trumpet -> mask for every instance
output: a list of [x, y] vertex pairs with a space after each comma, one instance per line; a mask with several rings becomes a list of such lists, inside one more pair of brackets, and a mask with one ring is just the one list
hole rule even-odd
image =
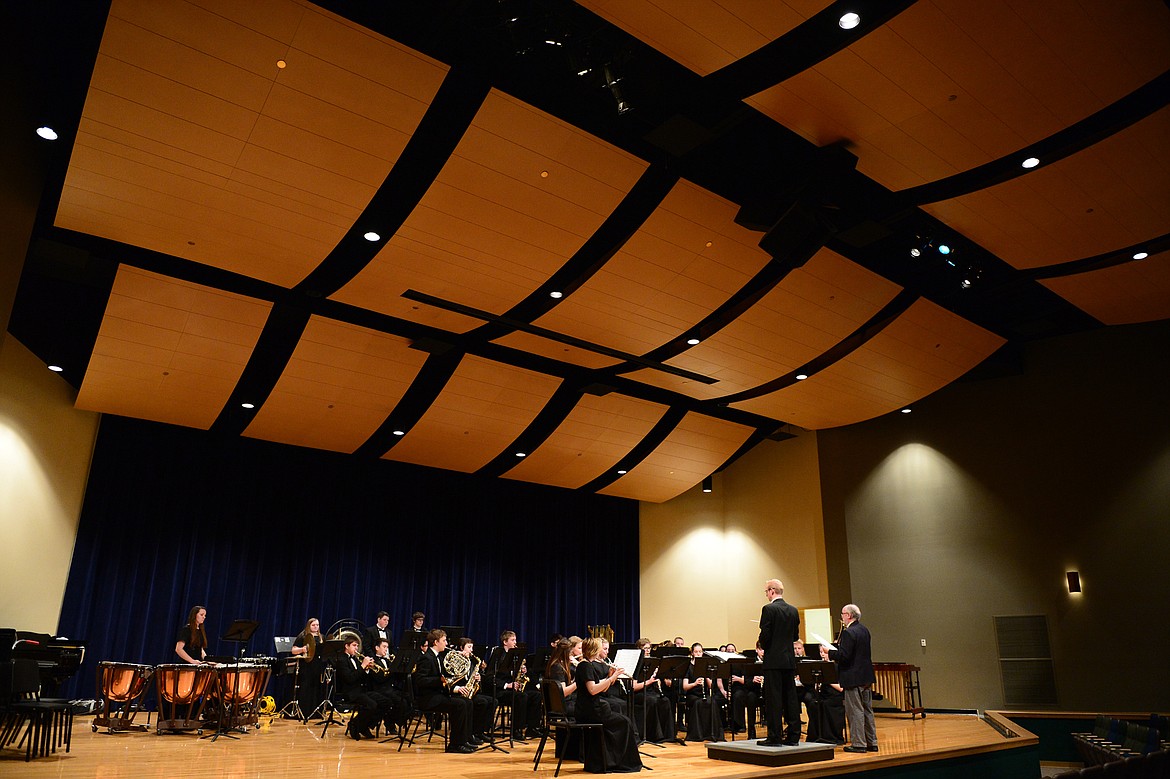
[[[358, 660], [359, 664], [364, 664], [365, 659], [371, 659], [373, 662], [366, 670], [375, 674], [384, 676], [389, 674], [389, 669], [376, 662], [376, 658], [370, 658], [360, 653], [355, 653], [354, 657]], [[395, 655], [389, 655], [388, 658], [391, 663], [394, 659]]]

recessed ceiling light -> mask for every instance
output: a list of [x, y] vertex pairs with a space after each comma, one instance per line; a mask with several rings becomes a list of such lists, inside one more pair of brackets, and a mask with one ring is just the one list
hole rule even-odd
[[278, 60], [276, 64], [279, 69], [284, 69], [287, 65], [286, 61], [282, 59], [283, 60]]
[[704, 244], [706, 248], [711, 248], [713, 245], [713, 241], [708, 241]]
[[552, 291], [549, 293], [551, 298], [556, 299], [560, 299], [563, 297], [563, 293], [560, 291]]
[[526, 457], [526, 453], [522, 452], [519, 452], [515, 453], [515, 457], [522, 458]]
[[406, 432], [402, 430], [395, 430], [391, 433], [396, 436], [403, 436]]
[[921, 249], [915, 247], [910, 250], [910, 256], [916, 258], [921, 256]]
[[540, 173], [540, 177], [543, 178], [548, 178], [549, 176], [549, 171], [547, 170], [542, 170]]
[[1039, 159], [1035, 157], [1029, 157], [1021, 162], [1022, 167], [1029, 169], [1033, 168], [1039, 165]]
[[624, 475], [628, 472], [625, 470], [619, 470], [616, 472], [620, 475]]
[[801, 381], [805, 380], [809, 377], [808, 376], [807, 374], [797, 374], [795, 378], [797, 379], [795, 380]]
[[379, 233], [372, 231], [370, 231], [365, 233], [363, 237], [368, 241], [373, 242], [378, 242], [381, 238]]
[[963, 279], [960, 283], [961, 289], [969, 289], [972, 285], [972, 281], [969, 279]]
[[255, 407], [256, 406], [252, 403], [246, 402], [241, 404], [241, 407], [245, 409], [254, 409]]
[[839, 22], [838, 21], [840, 27], [847, 30], [856, 28], [860, 22], [860, 15], [854, 12], [848, 12], [840, 17]]
[[937, 251], [941, 254], [945, 256], [950, 254], [952, 250], [948, 244], [943, 243], [937, 247]]
[[1139, 251], [1132, 255], [1133, 260], [1140, 260], [1144, 259], [1148, 257], [1148, 253], [1144, 251]]
[[696, 345], [700, 343], [700, 339], [696, 338], [690, 338], [686, 341], [688, 345]]
[[64, 369], [60, 366], [54, 365], [48, 365], [48, 370], [55, 372], [63, 372]]
[[900, 413], [904, 414], [908, 414], [912, 412], [912, 409], [908, 407], [901, 409]]
[[42, 138], [48, 140], [56, 140], [58, 136], [57, 132], [48, 126], [41, 126], [36, 131], [37, 135]]

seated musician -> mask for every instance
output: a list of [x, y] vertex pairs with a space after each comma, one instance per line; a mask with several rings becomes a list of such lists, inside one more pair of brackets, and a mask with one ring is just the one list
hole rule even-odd
[[364, 631], [362, 646], [362, 652], [368, 655], [373, 655], [376, 642], [380, 639], [384, 639], [391, 645], [393, 645], [393, 635], [388, 626], [390, 619], [388, 612], [384, 611], [379, 611], [376, 616], [375, 624]]
[[[514, 666], [518, 640], [515, 631], [505, 630], [500, 635], [500, 644], [492, 654], [485, 674], [484, 691], [503, 704], [511, 707], [511, 731], [513, 739], [522, 741], [526, 739], [539, 737], [542, 717], [542, 703], [540, 690], [521, 682], [519, 667]], [[521, 662], [526, 675], [528, 669]]]
[[366, 680], [370, 695], [378, 702], [383, 721], [388, 732], [393, 732], [407, 724], [410, 708], [406, 695], [397, 687], [391, 677], [390, 668], [392, 657], [389, 652], [389, 643], [387, 639], [380, 639], [375, 643], [373, 663]]
[[[672, 702], [664, 695], [661, 681], [657, 675], [657, 667], [644, 682], [636, 680], [629, 681], [634, 693], [633, 702], [634, 721], [646, 740], [657, 743], [676, 740], [675, 720]], [[648, 638], [641, 638], [636, 643], [636, 647], [643, 652], [644, 657], [650, 657], [651, 644]]]
[[682, 680], [681, 688], [686, 698], [687, 741], [724, 741], [720, 710], [722, 705], [721, 695], [711, 679], [703, 677], [697, 661], [705, 654], [701, 643], [694, 643], [691, 648], [691, 662], [686, 676]]
[[206, 617], [206, 608], [202, 606], [194, 606], [189, 612], [187, 622], [180, 630], [176, 638], [175, 652], [182, 661], [189, 664], [199, 664], [205, 659], [206, 655], [207, 640], [204, 625]]
[[364, 688], [364, 681], [374, 661], [369, 657], [358, 658], [359, 640], [353, 636], [344, 644], [344, 655], [335, 663], [337, 696], [356, 707], [357, 711], [351, 719], [347, 728], [347, 735], [356, 740], [375, 737], [370, 728], [379, 720], [379, 704]]
[[741, 675], [735, 674], [731, 675], [731, 711], [734, 733], [743, 732], [746, 719], [747, 739], [755, 739], [756, 709], [763, 706], [763, 675], [759, 667], [762, 663], [763, 649], [757, 644], [756, 649], [757, 667]]
[[[806, 740], [810, 742], [831, 743], [839, 745], [844, 744], [844, 729], [845, 721], [843, 689], [839, 684], [817, 683], [807, 688], [798, 680], [796, 689], [798, 698], [805, 704], [808, 715]], [[804, 660], [817, 660], [821, 658], [808, 658], [803, 642], [797, 640], [794, 645], [798, 666]]]
[[[607, 696], [609, 705], [615, 712], [628, 716], [628, 699], [629, 689], [622, 684], [626, 677], [620, 676], [603, 694]], [[610, 647], [609, 641], [603, 637], [599, 637], [600, 647], [600, 652], [597, 660], [607, 667], [614, 665], [609, 655]]]
[[444, 630], [434, 629], [427, 634], [427, 649], [419, 659], [413, 678], [417, 705], [423, 712], [441, 712], [449, 715], [450, 729], [447, 752], [468, 754], [477, 750], [471, 741], [473, 704], [460, 688], [450, 689], [443, 683], [442, 668], [440, 656], [447, 650], [447, 636]]
[[467, 660], [467, 674], [460, 678], [454, 678], [448, 674], [448, 661], [444, 658], [444, 672], [449, 690], [461, 690], [461, 694], [470, 699], [473, 705], [471, 743], [476, 746], [491, 740], [491, 731], [497, 705], [496, 698], [481, 692], [482, 682], [480, 659], [475, 657], [473, 640], [467, 637], [461, 637], [456, 642], [456, 650], [451, 650], [463, 655]]

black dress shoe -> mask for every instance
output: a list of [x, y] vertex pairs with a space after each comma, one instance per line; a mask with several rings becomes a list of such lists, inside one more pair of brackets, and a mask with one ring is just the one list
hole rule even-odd
[[849, 753], [863, 753], [867, 752], [867, 747], [857, 747], [850, 745], [846, 745], [848, 746], [843, 747], [843, 751]]
[[785, 746], [798, 746], [800, 742], [799, 743], [799, 739], [797, 740], [791, 741], [787, 741], [783, 742], [784, 747]]
[[867, 752], [875, 752], [875, 753], [879, 751], [878, 747], [875, 745], [871, 746], [868, 746], [866, 749]]
[[360, 733], [355, 730], [351, 728], [347, 728], [346, 734], [356, 741], [360, 741], [362, 737]]
[[529, 729], [524, 735], [524, 739], [537, 739], [541, 738], [541, 732], [536, 729]]
[[481, 745], [485, 743], [485, 739], [477, 734], [471, 736], [469, 740], [471, 744], [476, 746]]
[[469, 754], [477, 751], [475, 747], [470, 744], [462, 744], [460, 745], [447, 747], [445, 751], [448, 753], [452, 753]]
[[785, 744], [780, 740], [767, 738], [758, 741], [757, 744], [761, 746], [776, 747], [782, 746]]

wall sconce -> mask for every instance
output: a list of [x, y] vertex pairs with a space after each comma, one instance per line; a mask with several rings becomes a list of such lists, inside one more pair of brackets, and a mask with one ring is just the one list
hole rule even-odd
[[1079, 574], [1077, 571], [1066, 571], [1067, 584], [1069, 593], [1080, 593], [1082, 592]]

